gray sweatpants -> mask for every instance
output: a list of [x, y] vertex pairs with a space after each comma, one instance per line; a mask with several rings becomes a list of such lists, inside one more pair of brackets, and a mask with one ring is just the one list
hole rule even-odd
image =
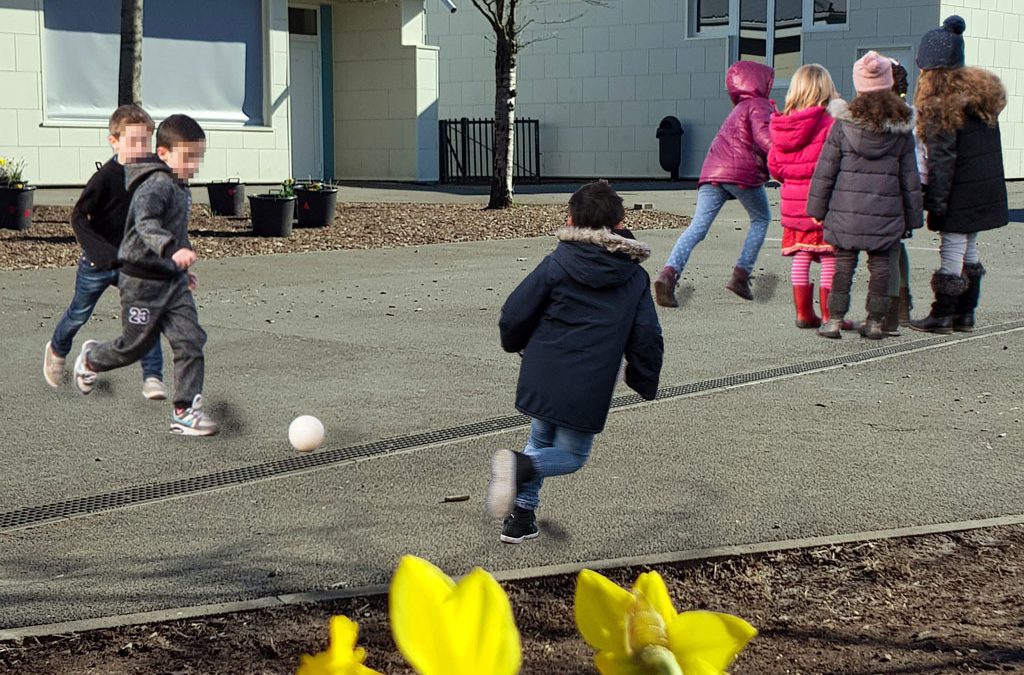
[[195, 396], [202, 393], [204, 378], [204, 346], [208, 336], [199, 324], [197, 310], [184, 272], [174, 280], [152, 280], [129, 276], [121, 273], [119, 280], [122, 322], [122, 336], [93, 346], [88, 356], [88, 366], [98, 373], [126, 366], [138, 361], [160, 337], [161, 332], [165, 335], [172, 350], [175, 381], [174, 404], [179, 407], [190, 407]]

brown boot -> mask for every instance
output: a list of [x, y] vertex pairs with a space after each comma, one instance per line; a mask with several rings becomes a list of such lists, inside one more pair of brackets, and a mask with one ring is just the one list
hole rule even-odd
[[750, 273], [739, 267], [734, 267], [731, 279], [725, 287], [740, 297], [747, 300], [753, 300], [753, 295], [750, 286]]
[[900, 323], [899, 316], [901, 308], [901, 303], [899, 297], [894, 296], [889, 298], [889, 305], [887, 310], [881, 323], [881, 330], [885, 336], [892, 337], [897, 337], [900, 335], [899, 331]]
[[656, 303], [664, 307], [675, 308], [679, 306], [675, 293], [675, 290], [678, 283], [678, 274], [675, 269], [670, 266], [665, 266], [655, 279], [654, 286]]
[[900, 288], [899, 295], [899, 299], [898, 322], [900, 326], [909, 326], [911, 321], [912, 298], [908, 288]]

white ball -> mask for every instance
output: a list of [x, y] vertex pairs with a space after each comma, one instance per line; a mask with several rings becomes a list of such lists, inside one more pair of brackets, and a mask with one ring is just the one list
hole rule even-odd
[[324, 427], [320, 420], [313, 416], [303, 415], [294, 419], [289, 426], [288, 437], [290, 444], [297, 450], [301, 452], [312, 452], [323, 444], [325, 436]]

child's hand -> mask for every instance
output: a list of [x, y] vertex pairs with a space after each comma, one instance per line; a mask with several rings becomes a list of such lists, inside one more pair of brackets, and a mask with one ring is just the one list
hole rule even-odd
[[823, 225], [823, 221], [812, 217], [813, 222], [818, 225]]
[[196, 274], [190, 271], [187, 272], [188, 280], [188, 287], [190, 291], [196, 291], [198, 284], [198, 278]]
[[196, 261], [197, 257], [196, 253], [192, 249], [182, 248], [177, 251], [173, 254], [171, 259], [179, 269], [184, 270], [190, 267]]

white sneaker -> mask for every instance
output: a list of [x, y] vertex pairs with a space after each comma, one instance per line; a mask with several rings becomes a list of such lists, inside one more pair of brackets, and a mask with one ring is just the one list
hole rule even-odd
[[87, 340], [83, 344], [74, 366], [74, 376], [76, 385], [83, 394], [88, 394], [92, 391], [98, 374], [86, 367], [86, 357], [88, 353], [99, 342], [95, 340]]
[[219, 426], [205, 414], [202, 408], [202, 396], [198, 394], [194, 397], [191, 407], [186, 409], [180, 414], [172, 410], [172, 421], [170, 427], [171, 432], [184, 435], [203, 436], [216, 435], [219, 431]]
[[62, 385], [65, 363], [65, 358], [56, 355], [53, 351], [50, 342], [47, 342], [45, 347], [43, 372], [46, 382], [53, 388], [57, 389]]
[[144, 379], [142, 393], [145, 398], [151, 400], [165, 400], [167, 397], [167, 391], [163, 382], [159, 377], [152, 376]]

